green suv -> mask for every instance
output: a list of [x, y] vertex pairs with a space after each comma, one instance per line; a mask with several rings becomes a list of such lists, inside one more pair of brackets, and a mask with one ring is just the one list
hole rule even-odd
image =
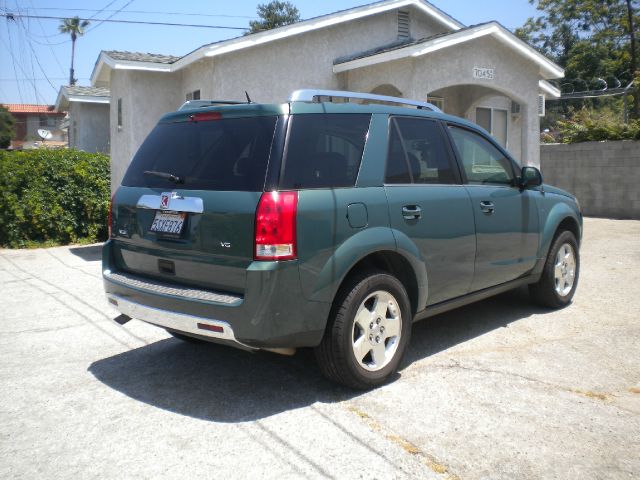
[[565, 191], [543, 184], [539, 170], [521, 166], [483, 130], [470, 122], [444, 114], [428, 103], [350, 92], [298, 90], [285, 105], [206, 101], [188, 102], [178, 111], [164, 115], [136, 154], [112, 200], [109, 219], [110, 237], [103, 249], [103, 279], [108, 300], [122, 314], [115, 320], [123, 324], [132, 317], [161, 327], [182, 340], [224, 343], [242, 348], [292, 354], [298, 347], [313, 347], [323, 375], [353, 388], [368, 388], [383, 383], [397, 370], [409, 343], [412, 322], [527, 284], [534, 302], [556, 309], [569, 304], [577, 287], [582, 218], [577, 200]]

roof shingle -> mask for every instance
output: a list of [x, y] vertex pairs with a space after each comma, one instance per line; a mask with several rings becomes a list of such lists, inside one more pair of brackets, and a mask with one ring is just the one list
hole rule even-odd
[[159, 54], [138, 52], [118, 51], [112, 50], [110, 51], [104, 51], [104, 53], [115, 60], [130, 61], [170, 64], [181, 58], [177, 56]]
[[50, 105], [28, 104], [3, 104], [9, 111], [11, 113], [52, 113], [57, 114], [58, 112], [53, 112], [54, 106]]
[[108, 88], [85, 86], [80, 86], [74, 85], [72, 86], [65, 86], [63, 87], [69, 96], [80, 96], [103, 97], [110, 97], [110, 91]]

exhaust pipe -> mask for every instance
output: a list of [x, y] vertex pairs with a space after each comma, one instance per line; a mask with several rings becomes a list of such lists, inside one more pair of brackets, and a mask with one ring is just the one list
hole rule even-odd
[[121, 326], [125, 324], [132, 319], [128, 316], [124, 314], [120, 314], [120, 315], [114, 318], [113, 320]]

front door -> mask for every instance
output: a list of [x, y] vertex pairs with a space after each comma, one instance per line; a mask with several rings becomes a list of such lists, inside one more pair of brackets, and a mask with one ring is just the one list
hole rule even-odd
[[466, 294], [470, 289], [473, 276], [475, 255], [475, 242], [474, 221], [471, 202], [464, 186], [459, 183], [459, 178], [444, 137], [444, 131], [437, 121], [421, 118], [395, 117], [389, 122], [390, 139], [385, 178], [385, 187], [389, 208], [391, 226], [396, 236], [406, 235], [417, 247], [426, 267], [428, 279], [428, 305]]
[[513, 162], [487, 139], [475, 132], [456, 126], [451, 125], [449, 129], [463, 168], [467, 183], [466, 188], [471, 200], [476, 229], [477, 246], [474, 279], [470, 291], [476, 291], [515, 279], [528, 273], [536, 264], [539, 239], [539, 219], [534, 196], [537, 192], [525, 190], [521, 191], [517, 185]]

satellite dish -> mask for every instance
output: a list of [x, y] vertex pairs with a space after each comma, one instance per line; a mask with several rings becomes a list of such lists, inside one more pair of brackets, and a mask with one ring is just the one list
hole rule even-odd
[[52, 138], [53, 135], [52, 135], [51, 131], [44, 129], [38, 129], [37, 132], [40, 137], [44, 140], [48, 140]]

